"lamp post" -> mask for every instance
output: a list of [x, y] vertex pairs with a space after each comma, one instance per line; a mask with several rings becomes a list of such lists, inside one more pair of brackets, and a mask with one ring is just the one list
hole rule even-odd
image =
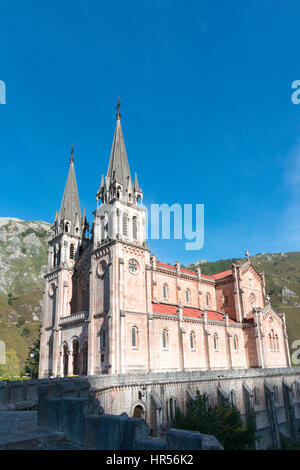
[[30, 377], [32, 380], [32, 358], [34, 358], [33, 347], [32, 345], [30, 355]]

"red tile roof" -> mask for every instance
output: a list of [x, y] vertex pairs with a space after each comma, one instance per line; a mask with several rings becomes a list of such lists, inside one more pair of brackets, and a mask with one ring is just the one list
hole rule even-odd
[[171, 265], [165, 264], [167, 263], [162, 263], [157, 261], [157, 262], [156, 264], [160, 266], [168, 268], [175, 269], [175, 267]]
[[[178, 306], [174, 305], [170, 305], [158, 303], [152, 303], [153, 313], [159, 313], [169, 315], [177, 315]], [[199, 318], [203, 317], [202, 316], [202, 310], [200, 309], [188, 307], [183, 307], [183, 317]], [[212, 320], [223, 321], [223, 314], [215, 311], [211, 311], [207, 310], [207, 316], [208, 320]], [[228, 322], [235, 323], [230, 317]]]
[[218, 273], [212, 275], [211, 277], [215, 279], [222, 279], [228, 277], [232, 275], [232, 269], [222, 272]]
[[[226, 271], [212, 275], [201, 274], [202, 277], [218, 280], [218, 279], [222, 279], [228, 277], [232, 275], [232, 270], [228, 270]], [[165, 263], [159, 262], [157, 260], [157, 265], [160, 266], [171, 269], [177, 269], [173, 266]], [[196, 273], [195, 271], [189, 270], [182, 268], [180, 268], [180, 271], [195, 275]]]

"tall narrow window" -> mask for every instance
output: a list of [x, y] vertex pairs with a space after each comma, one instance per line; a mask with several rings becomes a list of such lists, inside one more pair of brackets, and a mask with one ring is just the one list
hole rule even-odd
[[56, 267], [57, 255], [56, 247], [54, 247], [53, 254], [53, 267]]
[[270, 348], [273, 352], [275, 349], [275, 344], [274, 331], [272, 328], [270, 333], [271, 341], [271, 346]]
[[228, 305], [228, 296], [226, 295], [224, 295], [224, 307], [227, 307]]
[[254, 404], [257, 405], [259, 404], [259, 390], [256, 386], [253, 391], [254, 393], [254, 398], [253, 396], [254, 402]]
[[186, 302], [189, 303], [190, 303], [190, 290], [188, 289], [186, 289]]
[[218, 335], [215, 333], [213, 338], [214, 342], [214, 347], [215, 351], [218, 351]]
[[206, 293], [206, 306], [209, 307], [210, 305], [210, 294], [208, 293]]
[[162, 335], [162, 337], [163, 349], [167, 349], [168, 345], [168, 334], [167, 330], [163, 330]]
[[133, 239], [136, 240], [137, 240], [138, 236], [137, 218], [135, 215], [132, 220], [132, 225]]
[[270, 332], [268, 336], [269, 338], [269, 347], [271, 351], [272, 349], [272, 337]]
[[104, 328], [102, 332], [102, 349], [105, 349], [106, 347], [106, 329]]
[[275, 342], [274, 340], [275, 344], [275, 350], [278, 351], [279, 351], [279, 341], [278, 336], [279, 335], [275, 334]]
[[163, 287], [163, 298], [166, 299], [167, 299], [168, 295], [168, 288], [166, 284], [164, 284]]
[[125, 212], [123, 215], [123, 235], [127, 236], [128, 234], [128, 224], [127, 215]]
[[190, 334], [190, 344], [191, 350], [195, 350], [195, 333], [192, 331]]
[[234, 350], [237, 351], [238, 349], [238, 338], [236, 334], [234, 337]]
[[137, 348], [138, 336], [138, 332], [137, 327], [133, 326], [135, 327], [132, 327], [132, 346], [133, 348]]
[[74, 259], [75, 252], [75, 248], [73, 243], [71, 243], [70, 246], [70, 259]]

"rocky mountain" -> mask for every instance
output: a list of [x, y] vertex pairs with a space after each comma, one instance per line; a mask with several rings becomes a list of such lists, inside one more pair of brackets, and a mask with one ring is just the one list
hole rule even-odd
[[6, 344], [6, 350], [12, 348], [16, 351], [22, 368], [28, 352], [28, 348], [37, 339], [39, 327], [41, 323], [43, 289], [44, 291], [44, 276], [46, 272], [47, 256], [47, 241], [50, 234], [50, 224], [39, 221], [25, 221], [14, 218], [0, 218], [0, 337]]
[[[261, 253], [251, 257], [251, 262], [260, 272], [264, 270], [266, 279], [266, 290], [271, 299], [271, 304], [277, 312], [283, 312], [286, 314], [287, 328], [290, 347], [294, 340], [300, 339], [300, 252], [290, 252], [288, 253], [279, 253], [275, 254], [267, 253]], [[224, 271], [231, 268], [231, 263], [243, 263], [246, 259], [237, 258], [233, 259], [222, 260], [215, 262], [201, 262], [201, 271], [205, 274], [211, 274]], [[189, 266], [189, 269], [196, 269], [197, 262]]]

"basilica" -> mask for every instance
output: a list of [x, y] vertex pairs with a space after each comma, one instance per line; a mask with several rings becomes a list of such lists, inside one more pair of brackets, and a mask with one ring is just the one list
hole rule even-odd
[[106, 176], [102, 178], [96, 196], [96, 206], [91, 231], [85, 213], [81, 212], [74, 167], [73, 151], [71, 152], [70, 167], [60, 209], [56, 214], [48, 250], [48, 269], [45, 279], [44, 307], [41, 336], [39, 378], [81, 375], [95, 376], [117, 374], [218, 370], [290, 367], [288, 343], [284, 315], [275, 312], [266, 293], [264, 273], [254, 267], [248, 254], [243, 264], [233, 264], [229, 270], [211, 275], [202, 274], [200, 267], [193, 271], [182, 268], [180, 262], [171, 265], [161, 262], [151, 253], [146, 240], [146, 210], [143, 206], [143, 193], [136, 174], [132, 180], [121, 125], [121, 116], [118, 110], [112, 147]]

